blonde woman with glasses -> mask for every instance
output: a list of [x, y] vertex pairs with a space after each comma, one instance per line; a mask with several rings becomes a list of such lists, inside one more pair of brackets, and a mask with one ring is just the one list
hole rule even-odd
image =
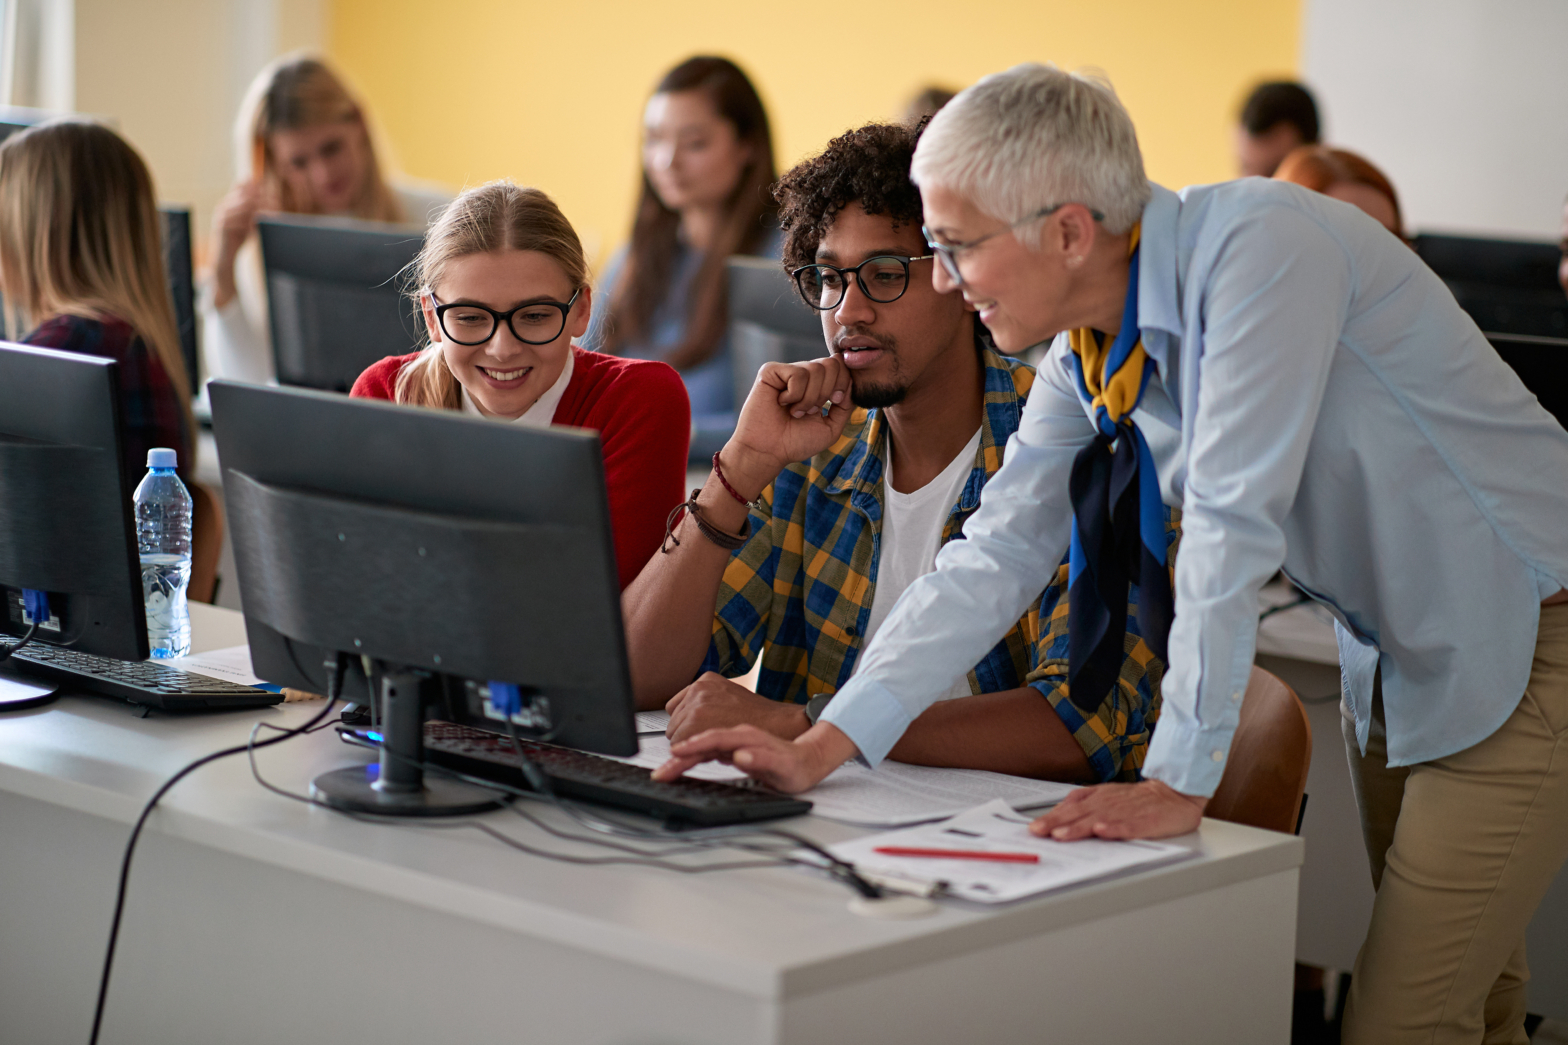
[[538, 190], [499, 181], [463, 192], [435, 221], [415, 262], [412, 284], [431, 341], [422, 351], [383, 359], [364, 371], [350, 394], [448, 410], [529, 427], [561, 425], [593, 429], [599, 433], [621, 586], [626, 587], [660, 544], [669, 512], [681, 503], [690, 419], [689, 401], [678, 373], [662, 362], [624, 359], [585, 350], [572, 344], [587, 331], [593, 296], [580, 239], [553, 200]]
[[0, 145], [0, 288], [8, 309], [27, 331], [22, 343], [109, 358], [118, 361], [124, 474], [131, 485], [141, 476], [149, 448], [168, 447], [177, 450], [180, 472], [189, 481], [193, 473], [194, 430], [191, 418], [191, 383], [184, 364], [162, 256], [161, 228], [152, 179], [140, 155], [113, 131], [96, 123], [63, 119], [21, 132]]
[[203, 308], [204, 352], [209, 376], [270, 383], [275, 377], [256, 224], [257, 215], [265, 211], [346, 217], [370, 221], [424, 225], [451, 199], [449, 195], [429, 188], [391, 184], [384, 176], [363, 108], [323, 61], [291, 55], [263, 69], [251, 86], [236, 124], [237, 167], [242, 179], [217, 206], [212, 223], [212, 273]]

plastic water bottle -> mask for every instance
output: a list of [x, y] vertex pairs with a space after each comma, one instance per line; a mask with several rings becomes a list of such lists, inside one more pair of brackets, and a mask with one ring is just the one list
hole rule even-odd
[[191, 542], [192, 499], [176, 473], [177, 453], [174, 449], [156, 448], [148, 450], [148, 471], [133, 495], [150, 651], [155, 660], [184, 656], [189, 652], [191, 637], [187, 592], [192, 563]]

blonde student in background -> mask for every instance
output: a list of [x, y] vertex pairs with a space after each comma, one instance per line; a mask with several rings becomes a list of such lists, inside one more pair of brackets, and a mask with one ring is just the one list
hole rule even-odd
[[327, 65], [313, 57], [292, 55], [272, 63], [256, 76], [242, 104], [235, 128], [238, 182], [219, 204], [212, 219], [212, 271], [202, 300], [203, 347], [208, 376], [264, 383], [275, 379], [256, 219], [263, 212], [346, 217], [370, 221], [427, 225], [452, 197], [434, 188], [391, 183], [383, 170], [364, 109]]

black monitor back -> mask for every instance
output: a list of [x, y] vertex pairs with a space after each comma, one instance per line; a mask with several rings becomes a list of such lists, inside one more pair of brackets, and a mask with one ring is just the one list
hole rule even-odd
[[1433, 271], [1445, 281], [1459, 303], [1486, 333], [1568, 338], [1568, 299], [1558, 282], [1557, 274], [1561, 256], [1559, 245], [1547, 242], [1491, 239], [1422, 233], [1412, 239], [1412, 246]]
[[117, 363], [109, 359], [0, 342], [0, 597], [0, 631], [16, 636], [24, 633], [20, 590], [27, 588], [47, 591], [57, 626], [41, 627], [34, 641], [68, 646], [83, 652], [129, 660], [147, 659], [148, 645], [129, 484], [121, 472], [120, 427]]
[[1540, 402], [1564, 427], [1568, 429], [1568, 339], [1558, 339], [1489, 333], [1488, 340]]
[[440, 676], [454, 718], [485, 729], [499, 726], [470, 682], [514, 682], [548, 703], [553, 742], [620, 755], [636, 752], [632, 697], [619, 607], [619, 589], [598, 438], [588, 431], [526, 429], [462, 415], [309, 391], [214, 381], [209, 390], [252, 662], [258, 676], [277, 684], [324, 692], [324, 651], [337, 650]]
[[264, 218], [258, 224], [266, 280], [273, 352], [279, 383], [346, 393], [364, 369], [386, 356], [408, 353], [423, 345], [423, 325], [417, 309], [401, 292], [401, 276], [422, 245], [424, 232], [420, 228], [336, 219], [291, 216]]
[[736, 404], [743, 404], [762, 365], [768, 361], [793, 362], [819, 358], [827, 354], [820, 312], [803, 303], [791, 280], [777, 260], [750, 256], [733, 256], [727, 259], [728, 297], [731, 348]]
[[193, 274], [190, 207], [164, 205], [159, 208], [162, 222], [164, 257], [181, 349], [192, 394], [199, 390], [197, 328]]

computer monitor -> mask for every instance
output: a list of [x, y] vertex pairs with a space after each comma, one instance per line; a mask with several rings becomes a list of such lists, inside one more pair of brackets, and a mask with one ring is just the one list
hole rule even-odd
[[508, 722], [491, 701], [493, 682], [516, 685], [524, 692], [522, 710], [510, 717], [521, 736], [618, 756], [636, 753], [634, 706], [623, 636], [617, 575], [598, 436], [578, 429], [527, 429], [464, 415], [317, 392], [213, 381], [209, 391], [253, 670], [265, 681], [325, 693], [329, 653], [351, 657], [362, 667], [349, 684], [363, 694], [373, 682], [385, 706], [379, 792], [355, 769], [316, 783], [326, 802], [352, 809], [413, 814], [464, 811], [463, 801], [444, 803], [433, 780], [421, 791], [422, 706], [440, 705], [442, 718], [497, 732]]
[[[47, 593], [50, 618], [40, 625], [33, 641], [125, 660], [144, 660], [149, 652], [130, 492], [122, 472], [117, 363], [104, 358], [0, 342], [0, 600], [0, 633], [19, 638], [29, 630], [22, 593], [29, 588]], [[20, 666], [7, 661], [8, 674]]]
[[729, 317], [736, 404], [744, 404], [762, 364], [770, 361], [793, 362], [819, 358], [827, 354], [820, 313], [805, 304], [778, 260], [748, 256], [733, 256], [727, 259]]
[[0, 142], [18, 132], [64, 114], [41, 109], [17, 106], [0, 106]]
[[1487, 338], [1504, 360], [1514, 369], [1528, 389], [1535, 394], [1542, 406], [1568, 429], [1568, 339], [1559, 339], [1490, 333]]
[[386, 356], [408, 353], [423, 345], [423, 322], [416, 307], [402, 294], [401, 276], [423, 243], [423, 228], [329, 218], [274, 216], [257, 221], [267, 288], [273, 353], [278, 381], [282, 384], [347, 393], [363, 370]]
[[1485, 333], [1568, 338], [1568, 298], [1556, 279], [1561, 256], [1559, 245], [1548, 242], [1492, 239], [1422, 233], [1410, 241], [1418, 254], [1449, 287], [1460, 305]]
[[164, 205], [159, 208], [162, 221], [164, 253], [167, 277], [171, 293], [182, 355], [193, 396], [200, 385], [198, 368], [197, 328], [193, 274], [190, 207]]

